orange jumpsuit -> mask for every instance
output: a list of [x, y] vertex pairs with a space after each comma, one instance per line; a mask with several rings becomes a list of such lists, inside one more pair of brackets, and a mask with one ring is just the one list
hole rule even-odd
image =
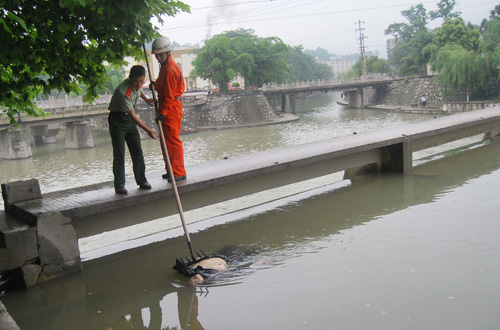
[[[158, 78], [155, 83], [155, 88], [158, 94], [159, 106], [159, 111], [161, 115], [165, 116], [162, 126], [166, 145], [174, 176], [179, 177], [186, 175], [184, 164], [184, 155], [182, 142], [180, 138], [181, 122], [183, 114], [181, 96], [185, 90], [185, 85], [181, 70], [170, 55], [167, 61], [161, 67]], [[166, 157], [163, 153], [167, 172], [168, 172]]]

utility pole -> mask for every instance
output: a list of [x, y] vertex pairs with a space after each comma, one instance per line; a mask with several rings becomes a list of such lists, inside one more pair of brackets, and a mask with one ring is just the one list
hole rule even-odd
[[365, 37], [363, 31], [366, 30], [360, 26], [365, 23], [364, 22], [364, 21], [357, 20], [359, 21], [354, 24], [359, 26], [358, 27], [355, 31], [359, 31], [359, 36], [358, 38], [360, 42], [361, 62], [362, 72], [362, 76], [365, 77], [366, 75], [366, 65], [365, 48], [364, 41]]

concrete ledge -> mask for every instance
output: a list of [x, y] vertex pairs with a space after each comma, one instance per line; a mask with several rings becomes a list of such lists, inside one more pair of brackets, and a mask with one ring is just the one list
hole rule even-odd
[[3, 182], [1, 186], [2, 191], [2, 195], [4, 202], [5, 211], [10, 212], [11, 206], [16, 202], [24, 201], [29, 200], [41, 198], [41, 192], [38, 180], [36, 179], [32, 179], [30, 180], [10, 182], [5, 184]]
[[[412, 152], [482, 133], [494, 131], [500, 128], [500, 107], [443, 117], [421, 122], [369, 131], [306, 144], [236, 157], [187, 167], [188, 179], [177, 183], [184, 210], [190, 210], [273, 188], [341, 171], [365, 166], [380, 171], [405, 172], [412, 170]], [[126, 195], [116, 195], [110, 182], [44, 194], [41, 198], [13, 203], [11, 210], [24, 220], [37, 226], [40, 264], [43, 269], [39, 279], [43, 280], [81, 269], [77, 239], [171, 215], [177, 213], [173, 190], [168, 182], [161, 178], [161, 171], [146, 174], [153, 188], [148, 191], [138, 189], [133, 179], [128, 177], [126, 187], [130, 192]]]
[[7, 311], [5, 307], [1, 301], [0, 302], [0, 329], [5, 330], [21, 330], [17, 324]]

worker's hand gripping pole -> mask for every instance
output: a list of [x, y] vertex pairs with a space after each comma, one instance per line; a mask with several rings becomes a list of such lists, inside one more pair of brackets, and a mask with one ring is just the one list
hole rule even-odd
[[183, 211], [182, 206], [177, 187], [174, 174], [173, 173], [169, 157], [167, 148], [165, 142], [164, 135], [162, 127], [162, 120], [160, 115], [159, 110], [158, 102], [156, 97], [155, 90], [149, 65], [148, 55], [145, 44], [143, 42], [143, 48], [145, 56], [147, 68], [153, 96], [156, 116], [156, 120], [158, 127], [159, 131], [160, 141], [161, 147], [166, 159], [166, 163], [171, 180], [174, 192], [179, 213], [184, 231], [187, 242], [190, 252], [192, 259], [197, 259], [194, 255], [189, 233], [186, 224]]

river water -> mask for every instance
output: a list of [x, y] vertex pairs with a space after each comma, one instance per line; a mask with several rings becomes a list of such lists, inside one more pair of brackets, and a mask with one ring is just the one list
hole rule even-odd
[[[176, 258], [186, 254], [186, 244], [179, 229], [170, 230], [161, 240], [153, 240], [139, 247], [86, 260], [82, 272], [44, 283], [30, 289], [9, 293], [1, 299], [22, 329], [368, 329], [498, 329], [500, 325], [500, 218], [498, 210], [500, 171], [500, 145], [492, 144], [421, 165], [411, 174], [374, 174], [329, 184], [195, 223], [190, 226], [193, 244], [209, 253], [220, 252], [232, 258], [231, 267], [208, 284], [192, 289], [184, 278], [171, 269]], [[183, 136], [187, 165], [257, 151], [309, 142], [376, 128], [433, 118], [426, 115], [412, 115], [370, 110], [348, 110], [334, 104], [336, 94], [323, 94], [297, 101], [299, 121], [291, 124], [234, 130], [203, 132]], [[107, 134], [96, 134], [96, 148], [85, 150], [65, 150], [63, 144], [34, 146], [32, 159], [16, 161], [1, 161], [3, 182], [34, 177], [39, 179], [44, 192], [110, 180], [111, 151]], [[160, 170], [163, 166], [157, 142], [145, 140], [144, 146], [148, 171]]]

